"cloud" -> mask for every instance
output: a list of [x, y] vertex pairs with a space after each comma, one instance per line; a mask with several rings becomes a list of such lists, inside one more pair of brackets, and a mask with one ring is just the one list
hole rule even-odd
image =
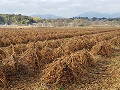
[[99, 12], [108, 13], [120, 12], [120, 1], [116, 0], [112, 1], [114, 0], [0, 0], [0, 13], [13, 13], [17, 14], [19, 13], [27, 15], [38, 14], [54, 14], [59, 16], [68, 17], [75, 16], [84, 12], [91, 11], [95, 11]]

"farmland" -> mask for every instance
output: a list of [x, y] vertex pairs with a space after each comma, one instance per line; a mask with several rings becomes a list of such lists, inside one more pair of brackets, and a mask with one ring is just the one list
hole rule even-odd
[[0, 28], [0, 88], [6, 88], [9, 90], [105, 90], [107, 87], [111, 90], [116, 90], [120, 89], [120, 52], [120, 28], [115, 27], [111, 27], [107, 28], [107, 27], [102, 28], [102, 27], [97, 28], [97, 27], [69, 28], [37, 28]]

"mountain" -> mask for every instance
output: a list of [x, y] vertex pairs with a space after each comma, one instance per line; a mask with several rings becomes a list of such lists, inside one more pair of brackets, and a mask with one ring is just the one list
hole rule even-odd
[[86, 17], [93, 18], [91, 17], [103, 18], [101, 17], [110, 18], [115, 18], [120, 17], [120, 13], [111, 13], [113, 14], [105, 13], [93, 12], [86, 12], [77, 16], [78, 17]]
[[31, 15], [34, 16], [39, 17], [43, 19], [53, 19], [62, 18], [64, 17], [54, 15], [52, 14], [46, 14], [42, 15]]

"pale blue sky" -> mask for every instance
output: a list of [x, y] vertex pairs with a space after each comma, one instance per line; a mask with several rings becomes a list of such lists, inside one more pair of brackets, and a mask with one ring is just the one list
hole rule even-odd
[[0, 13], [7, 13], [18, 14], [20, 13], [25, 15], [40, 14], [52, 14], [65, 17], [69, 17], [78, 15], [85, 12], [92, 11], [106, 13], [111, 13], [120, 12], [120, 0], [0, 0]]

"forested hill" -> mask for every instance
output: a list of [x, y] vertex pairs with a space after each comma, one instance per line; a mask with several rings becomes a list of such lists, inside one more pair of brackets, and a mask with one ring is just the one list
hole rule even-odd
[[98, 25], [103, 26], [101, 25], [111, 26], [115, 26], [119, 27], [118, 26], [120, 27], [120, 18], [104, 18], [106, 17], [101, 18], [93, 17], [94, 18], [82, 17], [78, 16], [78, 17], [69, 18], [65, 18], [51, 19], [42, 19], [38, 17], [29, 16], [25, 16], [20, 14], [0, 14], [0, 26], [3, 25], [3, 26], [6, 25], [4, 26], [9, 25], [16, 25], [14, 26], [18, 25], [18, 26], [20, 25], [27, 26], [29, 25], [43, 27], [77, 27], [81, 26], [79, 27], [83, 26], [81, 27], [86, 26], [94, 26]]
[[38, 18], [29, 16], [25, 16], [20, 14], [14, 15], [16, 14], [0, 14], [0, 24], [4, 25], [5, 24], [9, 25], [13, 24], [18, 25], [23, 24], [21, 25], [26, 24], [24, 25], [36, 23], [40, 21], [42, 19]]

